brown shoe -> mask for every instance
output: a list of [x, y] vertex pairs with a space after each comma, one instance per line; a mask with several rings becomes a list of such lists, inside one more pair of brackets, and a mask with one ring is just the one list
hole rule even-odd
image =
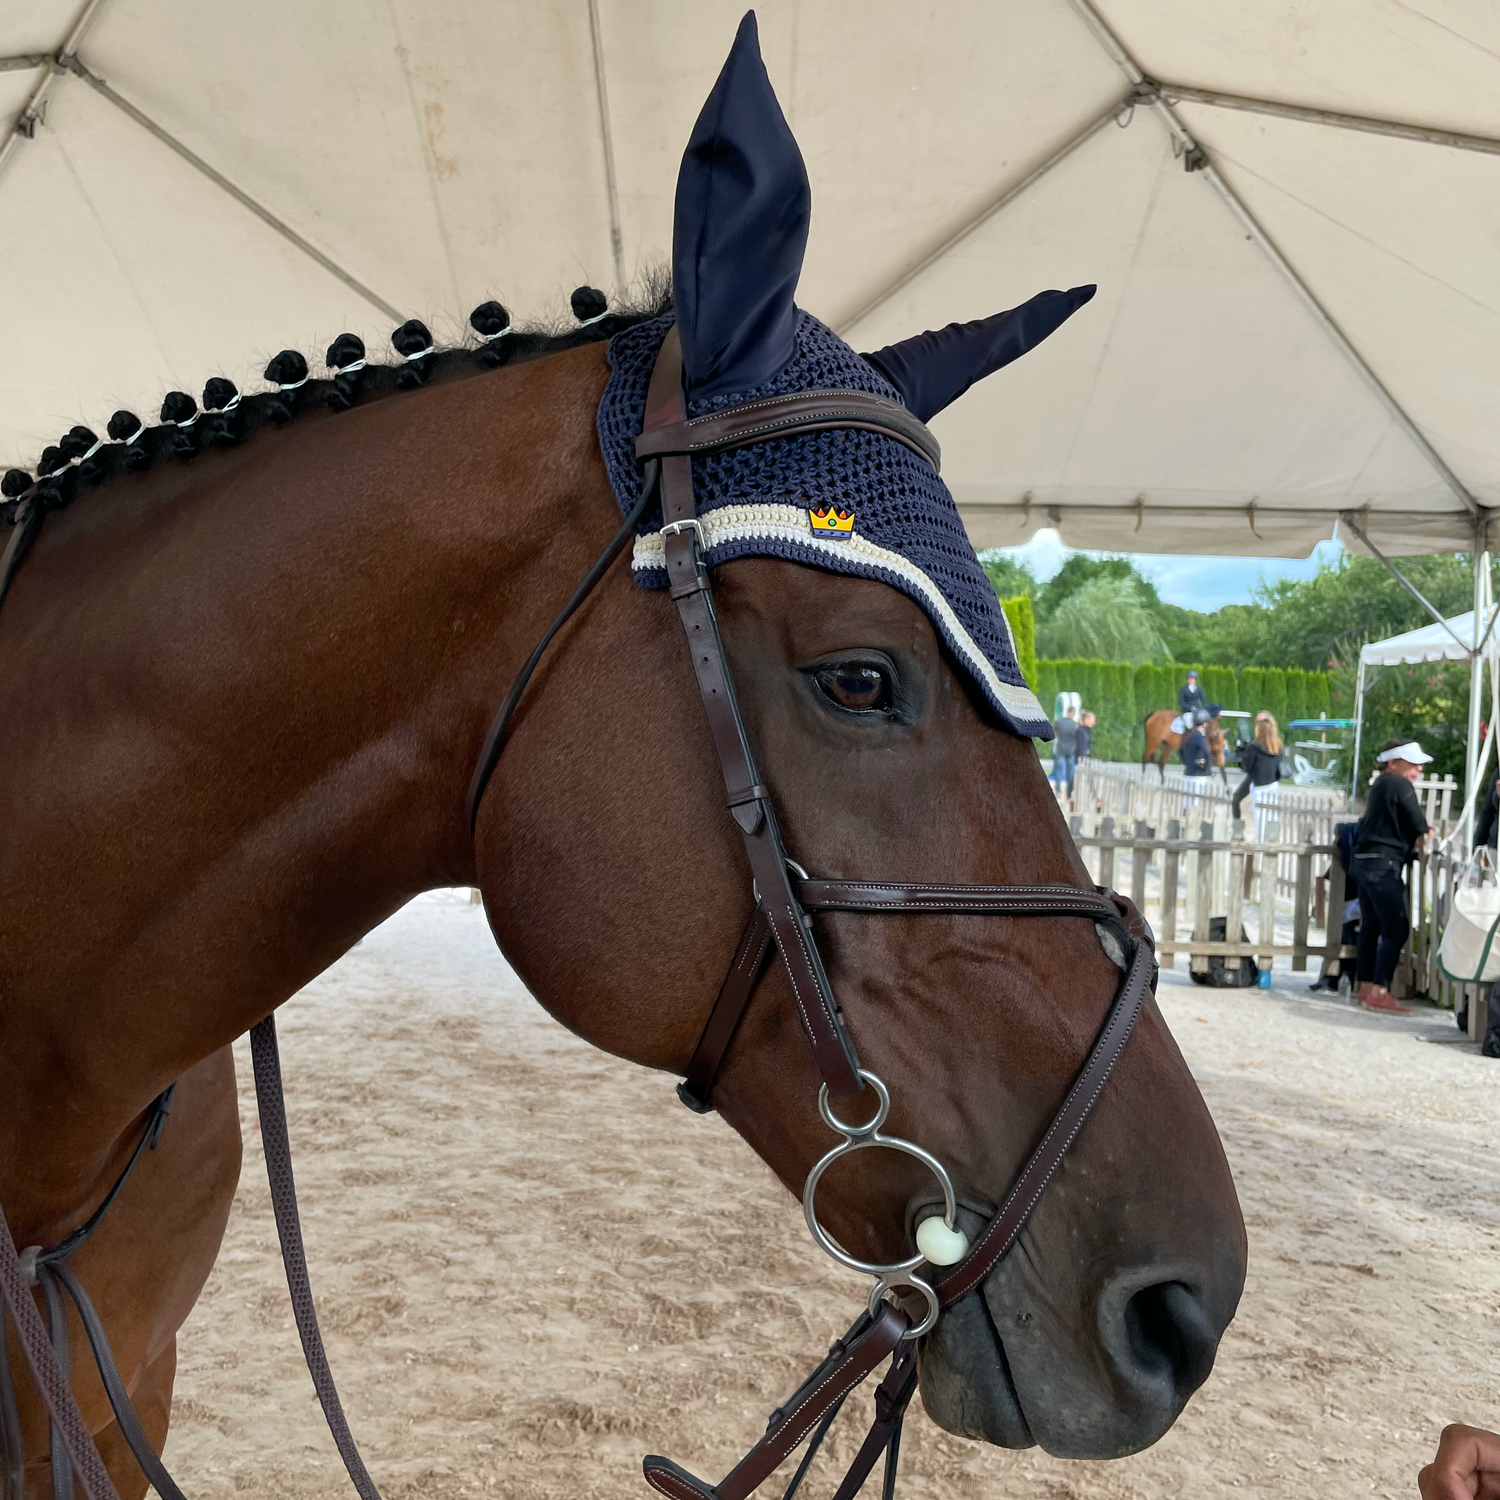
[[1411, 1014], [1411, 1008], [1394, 999], [1387, 987], [1367, 982], [1360, 987], [1359, 1002], [1362, 1007], [1373, 1012], [1388, 1014]]

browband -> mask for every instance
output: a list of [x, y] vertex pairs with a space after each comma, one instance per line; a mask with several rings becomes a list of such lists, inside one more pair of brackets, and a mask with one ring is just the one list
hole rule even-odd
[[672, 455], [701, 456], [726, 449], [815, 431], [860, 429], [895, 439], [939, 471], [941, 454], [939, 442], [923, 422], [900, 404], [869, 393], [846, 390], [804, 391], [748, 402], [720, 412], [653, 425], [648, 412], [647, 425], [635, 443], [638, 460]]

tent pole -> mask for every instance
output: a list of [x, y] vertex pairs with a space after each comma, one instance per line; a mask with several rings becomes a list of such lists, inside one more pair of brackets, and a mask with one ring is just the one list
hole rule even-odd
[[260, 219], [275, 232], [370, 304], [398, 323], [403, 321], [403, 314], [234, 183], [199, 157], [184, 144], [114, 90], [104, 79], [95, 74], [75, 56], [68, 60], [68, 69], [139, 126], [161, 142], [212, 183]]
[[1464, 792], [1466, 816], [1462, 834], [1466, 848], [1472, 832], [1467, 823], [1478, 800], [1474, 794], [1480, 744], [1480, 726], [1483, 714], [1484, 656], [1480, 649], [1483, 640], [1486, 635], [1490, 605], [1490, 553], [1476, 548], [1474, 555], [1474, 614], [1468, 720], [1465, 750], [1465, 777]]
[[594, 64], [609, 217], [613, 265], [617, 295], [623, 296], [626, 288], [622, 228], [606, 75], [604, 50], [598, 0], [589, 0], [589, 8]]
[[1220, 175], [1199, 143], [1191, 135], [1158, 85], [1143, 72], [1090, 0], [1070, 0], [1071, 5], [1108, 55], [1137, 89], [1153, 93], [1159, 114], [1172, 138], [1182, 146], [1187, 170], [1201, 172], [1332, 341], [1468, 513], [1476, 521], [1482, 517], [1481, 507], [1395, 398], [1257, 220], [1232, 186]]
[[1134, 95], [1132, 91], [1113, 103], [1019, 181], [1004, 190], [940, 243], [898, 272], [893, 279], [866, 300], [854, 312], [838, 317], [834, 330], [841, 336], [845, 336], [871, 314], [896, 295], [1011, 203], [1021, 196], [1132, 106]]
[[44, 122], [46, 101], [55, 81], [68, 67], [106, 0], [86, 0], [73, 25], [54, 56], [42, 60], [52, 64], [32, 90], [10, 130], [0, 145], [0, 169], [4, 168], [20, 140], [33, 138], [38, 125]]
[[[1476, 649], [1477, 642], [1463, 641], [1449, 624], [1445, 616], [1414, 586], [1398, 568], [1375, 547], [1353, 513], [1341, 513], [1340, 522], [1348, 527], [1369, 551], [1385, 568], [1429, 613], [1435, 622], [1441, 625], [1467, 655]], [[1476, 591], [1478, 587], [1478, 575], [1476, 571]], [[1474, 626], [1478, 630], [1478, 615]]]
[[1172, 101], [1247, 112], [1455, 149], [1488, 154], [1500, 154], [1500, 139], [1432, 128], [1378, 117], [1362, 116], [1240, 95], [1158, 80], [1159, 91]]
[[1357, 672], [1356, 696], [1354, 708], [1355, 732], [1350, 779], [1350, 802], [1352, 811], [1357, 798], [1364, 700], [1366, 681], [1366, 665], [1361, 651]]

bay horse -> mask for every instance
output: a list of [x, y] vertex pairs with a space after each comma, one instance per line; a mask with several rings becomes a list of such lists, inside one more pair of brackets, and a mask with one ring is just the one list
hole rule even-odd
[[[1144, 720], [1145, 747], [1141, 761], [1142, 767], [1152, 763], [1162, 772], [1169, 758], [1180, 748], [1183, 735], [1170, 727], [1177, 716], [1170, 710], [1159, 710], [1148, 714]], [[1216, 716], [1204, 723], [1203, 728], [1214, 764], [1222, 774], [1226, 765], [1226, 741], [1220, 719]]]
[[[741, 935], [750, 876], [671, 603], [614, 566], [555, 636], [510, 724], [509, 740], [471, 824], [467, 789], [500, 696], [621, 517], [595, 423], [611, 373], [606, 342], [641, 321], [621, 311], [560, 337], [519, 335], [439, 356], [407, 324], [404, 364], [351, 381], [347, 344], [329, 351], [339, 379], [310, 382], [282, 355], [276, 393], [220, 403], [206, 440], [186, 416], [77, 454], [25, 495], [50, 505], [0, 610], [0, 1203], [17, 1246], [52, 1245], [95, 1212], [172, 1084], [171, 1120], [76, 1258], [153, 1447], [166, 1441], [179, 1331], [213, 1266], [239, 1176], [241, 1146], [231, 1045], [414, 895], [436, 887], [476, 885], [504, 956], [553, 1017], [600, 1048], [672, 1076], [687, 1072], [711, 998]], [[923, 1404], [950, 1432], [1077, 1458], [1124, 1455], [1158, 1440], [1207, 1376], [1244, 1284], [1245, 1230], [1218, 1134], [1170, 1031], [1150, 995], [1112, 1077], [1011, 1254], [947, 1311], [919, 1347]], [[890, 584], [774, 556], [741, 556], [712, 566], [714, 600], [745, 726], [793, 855], [814, 872], [1081, 891], [1097, 899], [1030, 744], [1000, 720], [924, 605]], [[890, 1126], [946, 1163], [968, 1232], [982, 1224], [1053, 1116], [1121, 983], [1118, 961], [1091, 922], [933, 914], [891, 922], [840, 909], [807, 922], [865, 1066], [892, 1082]], [[795, 1194], [828, 1144], [788, 965], [771, 965], [721, 1062], [712, 1104]], [[850, 1253], [881, 1262], [905, 1257], [931, 1181], [871, 1151], [830, 1173], [819, 1200], [822, 1223]], [[690, 383], [706, 326], [755, 305], [753, 279], [684, 267], [679, 221], [672, 278]], [[129, 1500], [146, 1492], [70, 1314], [72, 1387], [118, 1492]], [[54, 1493], [46, 1416], [12, 1341], [27, 1500]], [[755, 252], [731, 212], [724, 242]]]

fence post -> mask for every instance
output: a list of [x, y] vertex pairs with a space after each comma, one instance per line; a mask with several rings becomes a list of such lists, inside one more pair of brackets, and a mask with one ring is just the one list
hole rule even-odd
[[[1181, 836], [1181, 826], [1175, 818], [1166, 824], [1166, 834], [1169, 844], [1162, 860], [1161, 887], [1160, 941], [1173, 944], [1176, 939], [1176, 921], [1180, 855], [1178, 846]], [[1163, 967], [1175, 968], [1175, 953], [1162, 955], [1160, 962]]]
[[1253, 863], [1253, 857], [1243, 852], [1244, 826], [1241, 821], [1231, 824], [1230, 839], [1232, 847], [1228, 858], [1225, 939], [1229, 942], [1239, 942], [1243, 921], [1243, 901], [1245, 892], [1247, 860]]
[[1144, 913], [1146, 902], [1146, 880], [1149, 852], [1141, 846], [1141, 842], [1149, 838], [1149, 831], [1144, 821], [1137, 819], [1134, 824], [1134, 836], [1137, 842], [1131, 853], [1131, 898], [1138, 911]]
[[1346, 879], [1342, 864], [1335, 850], [1328, 879], [1328, 890], [1325, 909], [1325, 943], [1322, 968], [1323, 975], [1337, 976], [1340, 970], [1343, 918]]
[[[1207, 847], [1212, 842], [1213, 826], [1211, 822], [1199, 821], [1199, 846], [1196, 853], [1197, 863], [1193, 937], [1196, 942], [1205, 942], [1209, 940], [1212, 898], [1213, 851]], [[1208, 973], [1208, 959], [1206, 955], [1192, 954], [1190, 958], [1190, 971], [1196, 973]]]
[[[1261, 853], [1260, 888], [1260, 910], [1257, 941], [1261, 950], [1257, 957], [1264, 960], [1262, 967], [1272, 968], [1274, 964], [1274, 954], [1270, 951], [1275, 941], [1275, 910], [1278, 879], [1279, 854], [1269, 847]], [[1268, 821], [1267, 825], [1268, 835], [1275, 832], [1276, 825]]]
[[1291, 968], [1296, 972], [1305, 972], [1307, 968], [1307, 947], [1312, 885], [1312, 853], [1305, 850], [1296, 856], [1296, 866], [1293, 929], [1294, 954]]
[[[1099, 850], [1099, 873], [1098, 884], [1106, 889], [1114, 889], [1114, 873], [1115, 849], [1112, 844], [1101, 843]], [[1100, 822], [1100, 838], [1104, 840], [1112, 839], [1114, 834], [1114, 817], [1106, 816]]]

